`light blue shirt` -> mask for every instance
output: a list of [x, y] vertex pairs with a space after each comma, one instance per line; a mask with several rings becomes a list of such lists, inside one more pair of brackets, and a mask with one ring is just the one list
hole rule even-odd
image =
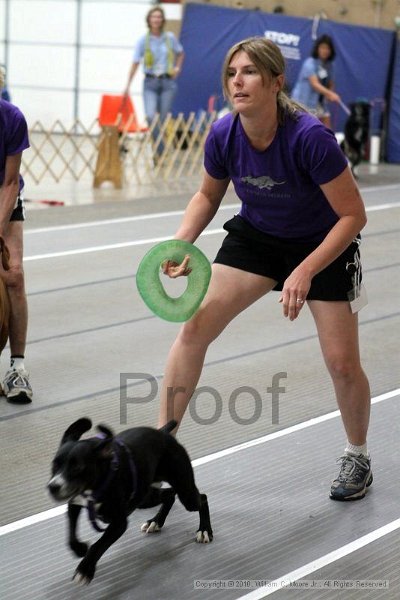
[[292, 91], [291, 96], [293, 99], [301, 103], [311, 109], [315, 109], [323, 103], [323, 98], [320, 100], [320, 95], [311, 85], [309, 79], [310, 76], [315, 75], [323, 86], [329, 87], [329, 83], [333, 78], [333, 66], [331, 62], [327, 62], [323, 63], [321, 60], [310, 57], [304, 61], [302, 66], [296, 83]]
[[[166, 36], [168, 36], [169, 44], [175, 59], [177, 55], [183, 53], [183, 47], [172, 32], [165, 32], [160, 36], [154, 36], [150, 34], [149, 41], [149, 48], [154, 58], [154, 62], [152, 68], [146, 67], [144, 69], [145, 73], [159, 76], [168, 72], [168, 46], [166, 42]], [[146, 46], [147, 33], [138, 40], [138, 41], [135, 47], [133, 58], [133, 62], [140, 62], [144, 57]]]

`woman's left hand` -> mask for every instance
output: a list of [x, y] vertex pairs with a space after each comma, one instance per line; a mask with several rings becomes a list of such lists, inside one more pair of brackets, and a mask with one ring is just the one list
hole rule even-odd
[[311, 280], [310, 276], [303, 274], [298, 266], [289, 276], [284, 283], [283, 289], [280, 297], [279, 302], [283, 304], [283, 312], [284, 316], [289, 318], [292, 321], [298, 317], [300, 312], [304, 305], [311, 285]]

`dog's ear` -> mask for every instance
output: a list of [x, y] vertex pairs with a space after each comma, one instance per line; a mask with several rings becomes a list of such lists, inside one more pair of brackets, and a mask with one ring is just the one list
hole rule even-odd
[[62, 444], [68, 441], [78, 441], [82, 435], [86, 432], [90, 430], [92, 424], [91, 420], [85, 417], [78, 420], [68, 427], [68, 428], [64, 433], [62, 438], [61, 443]]
[[107, 426], [103, 424], [100, 424], [96, 427], [99, 432], [101, 432], [107, 438], [111, 438], [111, 440], [114, 436], [114, 434], [112, 430]]
[[108, 459], [112, 457], [113, 453], [113, 444], [114, 434], [110, 428], [103, 424], [99, 424], [96, 428], [104, 437], [104, 438], [99, 444], [96, 449], [101, 458]]
[[172, 420], [170, 421], [160, 428], [158, 429], [166, 433], [171, 433], [171, 431], [173, 431], [178, 424], [178, 423], [176, 420]]

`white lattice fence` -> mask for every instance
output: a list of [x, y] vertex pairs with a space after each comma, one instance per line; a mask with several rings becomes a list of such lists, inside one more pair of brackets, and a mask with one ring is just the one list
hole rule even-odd
[[93, 177], [97, 153], [98, 138], [100, 130], [96, 119], [88, 129], [78, 120], [68, 129], [61, 121], [56, 120], [50, 128], [46, 127], [39, 121], [35, 122], [29, 132], [31, 147], [23, 153], [22, 169], [23, 175], [29, 175], [34, 182], [39, 184], [45, 177], [49, 177], [57, 183], [68, 177], [78, 181], [88, 174]]
[[[191, 113], [187, 119], [181, 114], [174, 119], [169, 115], [162, 124], [157, 116], [149, 128], [135, 133], [129, 133], [130, 123], [126, 123], [125, 129], [120, 132], [117, 142], [125, 186], [131, 183], [141, 183], [158, 180], [173, 181], [185, 176], [197, 173], [202, 167], [202, 159], [204, 142], [212, 123], [216, 117], [215, 113], [204, 112], [200, 114]], [[30, 129], [30, 148], [23, 153], [22, 174], [29, 177], [37, 184], [47, 177], [58, 183], [68, 179], [80, 181], [89, 177], [93, 179], [96, 171], [96, 164], [103, 133], [96, 119], [88, 128], [78, 120], [68, 129], [61, 121], [56, 120], [51, 127], [46, 127], [38, 120]], [[114, 126], [118, 127], [118, 120]]]

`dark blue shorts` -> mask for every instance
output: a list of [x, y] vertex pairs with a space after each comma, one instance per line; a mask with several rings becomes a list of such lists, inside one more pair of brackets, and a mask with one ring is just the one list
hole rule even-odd
[[[222, 264], [267, 277], [278, 281], [273, 290], [279, 291], [283, 289], [284, 282], [294, 269], [317, 247], [319, 243], [304, 243], [274, 237], [255, 229], [240, 216], [236, 216], [224, 224], [224, 228], [228, 233], [215, 259], [215, 263]], [[358, 236], [340, 256], [322, 271], [313, 277], [310, 290], [307, 296], [307, 300], [347, 301], [352, 290], [359, 289], [362, 278], [362, 271], [359, 248], [362, 237]]]

